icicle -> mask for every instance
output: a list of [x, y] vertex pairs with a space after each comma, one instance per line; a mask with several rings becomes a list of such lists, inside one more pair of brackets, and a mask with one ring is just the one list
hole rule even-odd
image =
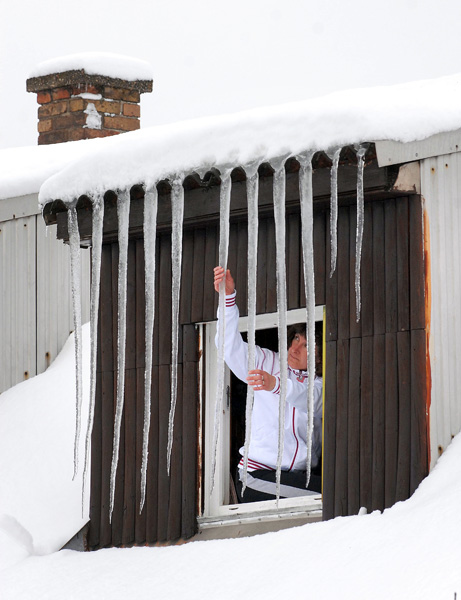
[[141, 495], [139, 512], [141, 513], [145, 502], [146, 492], [148, 448], [151, 413], [151, 388], [153, 353], [153, 338], [155, 307], [155, 258], [158, 196], [157, 189], [155, 185], [151, 190], [146, 191], [144, 201], [144, 221], [143, 225], [144, 235], [145, 281], [145, 364], [144, 389], [144, 411], [141, 480]]
[[126, 331], [126, 302], [127, 278], [128, 237], [130, 202], [129, 190], [119, 193], [117, 200], [118, 228], [119, 259], [118, 274], [118, 312], [117, 367], [117, 380], [116, 409], [114, 423], [113, 450], [111, 467], [110, 482], [110, 521], [111, 521], [114, 504], [116, 475], [118, 463], [121, 425], [124, 401], [125, 373]]
[[[224, 360], [225, 338], [225, 280], [224, 278], [219, 290], [219, 313], [220, 313], [218, 337], [217, 376], [215, 417], [213, 439], [211, 477], [211, 492], [214, 490], [216, 466], [218, 441], [223, 400], [224, 390], [224, 384], [225, 364]], [[229, 234], [229, 221], [231, 189], [231, 169], [226, 169], [221, 176], [220, 201], [220, 228], [219, 251], [219, 264], [226, 272], [227, 268]]]
[[279, 424], [278, 449], [276, 476], [276, 497], [278, 502], [280, 494], [281, 465], [283, 456], [285, 415], [287, 383], [287, 364], [288, 359], [287, 348], [287, 321], [286, 274], [285, 251], [286, 246], [285, 215], [285, 159], [273, 161], [272, 165], [275, 170], [273, 178], [273, 193], [276, 246], [276, 275], [278, 323], [280, 374]]
[[[258, 171], [256, 166], [246, 168], [247, 176], [248, 224], [248, 371], [255, 369], [255, 343], [256, 299], [257, 254], [258, 240], [258, 202], [259, 180]], [[242, 494], [244, 493], [247, 483], [247, 475], [249, 446], [251, 435], [251, 422], [254, 399], [254, 388], [248, 384], [247, 388], [246, 411], [245, 421], [246, 421], [245, 433], [244, 456], [243, 471]]]
[[90, 392], [89, 413], [85, 443], [85, 451], [82, 492], [82, 516], [83, 514], [85, 493], [87, 472], [89, 461], [89, 456], [91, 437], [93, 426], [96, 389], [97, 343], [98, 315], [99, 307], [100, 285], [101, 256], [103, 232], [104, 210], [104, 200], [103, 196], [97, 196], [93, 203], [92, 226], [91, 289], [90, 298], [90, 332], [91, 344], [90, 367]]
[[75, 207], [68, 208], [68, 226], [70, 250], [71, 280], [73, 315], [74, 325], [75, 347], [76, 385], [76, 422], [74, 444], [74, 467], [73, 480], [76, 476], [78, 471], [78, 464], [79, 444], [81, 425], [82, 383], [82, 356], [81, 333], [81, 297], [80, 274], [80, 238], [78, 224], [77, 211]]
[[337, 185], [338, 169], [341, 148], [336, 149], [331, 157], [333, 162], [331, 169], [331, 192], [330, 215], [330, 239], [331, 251], [330, 276], [331, 278], [336, 268], [337, 252], [337, 231], [338, 209], [338, 187]]
[[314, 408], [315, 353], [315, 289], [313, 235], [313, 201], [312, 162], [313, 152], [299, 157], [300, 166], [299, 179], [299, 185], [302, 223], [302, 245], [306, 303], [307, 323], [308, 363], [308, 394], [307, 399], [308, 411], [307, 434], [306, 438], [307, 448], [306, 471], [307, 475], [306, 484], [307, 488], [310, 480]]
[[357, 152], [358, 167], [357, 178], [357, 215], [356, 238], [356, 251], [355, 274], [356, 311], [356, 321], [359, 322], [361, 310], [361, 257], [363, 237], [364, 221], [364, 185], [363, 181], [364, 169], [364, 163], [367, 146], [361, 146]]
[[182, 183], [182, 179], [178, 178], [173, 183], [171, 196], [172, 208], [172, 232], [171, 247], [172, 269], [172, 361], [171, 384], [171, 403], [169, 417], [167, 455], [167, 472], [170, 473], [171, 454], [173, 441], [174, 418], [177, 396], [178, 347], [179, 310], [182, 254], [182, 237], [184, 206], [184, 189]]

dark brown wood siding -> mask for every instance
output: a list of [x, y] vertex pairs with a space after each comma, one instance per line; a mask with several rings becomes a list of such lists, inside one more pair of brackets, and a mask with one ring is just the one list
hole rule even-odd
[[[355, 205], [340, 207], [338, 222], [338, 261], [336, 271], [330, 279], [329, 211], [323, 203], [316, 211], [314, 224], [316, 305], [326, 305], [326, 353], [323, 476], [324, 518], [357, 513], [360, 507], [380, 510], [408, 497], [427, 473], [424, 280], [420, 199], [416, 195], [366, 203], [362, 262], [362, 310], [360, 322], [355, 318]], [[212, 269], [217, 263], [219, 232], [216, 217], [184, 228], [180, 313], [180, 344], [175, 432], [170, 477], [166, 469], [167, 428], [170, 399], [171, 331], [171, 240], [169, 230], [160, 228], [157, 239], [156, 306], [150, 440], [146, 505], [139, 515], [139, 493], [143, 420], [144, 354], [144, 264], [142, 240], [133, 235], [129, 243], [127, 352], [125, 402], [113, 519], [109, 524], [109, 488], [116, 382], [117, 280], [118, 245], [109, 237], [103, 247], [98, 356], [97, 400], [92, 444], [92, 463], [90, 547], [152, 543], [191, 537], [196, 529], [197, 504], [199, 407], [198, 376], [198, 341], [195, 323], [216, 319], [217, 296], [212, 287]], [[260, 217], [257, 288], [257, 312], [276, 312], [274, 220], [267, 209]], [[291, 205], [287, 215], [287, 276], [288, 308], [293, 309], [305, 306], [300, 239], [301, 227], [299, 209]], [[247, 314], [247, 229], [244, 213], [233, 214], [230, 231], [229, 266], [235, 276], [240, 314]]]

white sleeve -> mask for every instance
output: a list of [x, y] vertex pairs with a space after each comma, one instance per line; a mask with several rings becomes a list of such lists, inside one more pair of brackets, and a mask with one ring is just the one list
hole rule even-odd
[[[243, 339], [238, 329], [239, 311], [235, 301], [236, 297], [236, 292], [225, 297], [225, 345], [224, 354], [225, 362], [234, 374], [245, 383], [248, 375], [248, 345]], [[261, 369], [273, 375], [275, 365], [275, 352], [255, 346], [255, 360], [256, 368]], [[219, 343], [219, 328], [220, 312], [218, 307], [218, 326], [215, 341], [217, 348]]]

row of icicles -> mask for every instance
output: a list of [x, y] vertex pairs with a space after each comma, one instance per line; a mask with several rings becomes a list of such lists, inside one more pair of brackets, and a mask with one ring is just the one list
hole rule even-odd
[[[308, 394], [307, 455], [306, 468], [308, 485], [310, 472], [315, 368], [315, 304], [313, 238], [313, 217], [312, 150], [296, 157], [300, 165], [299, 187], [302, 227], [302, 246], [305, 289], [308, 350]], [[155, 258], [158, 194], [155, 185], [145, 191], [144, 205], [145, 299], [145, 338], [144, 419], [142, 452], [140, 513], [145, 503], [149, 437], [155, 294]], [[110, 481], [110, 521], [113, 512], [120, 441], [120, 432], [124, 401], [125, 370], [127, 264], [129, 231], [130, 193], [122, 190], [117, 199], [119, 258], [118, 275], [118, 318], [116, 405]], [[172, 334], [171, 401], [168, 430], [167, 469], [169, 474], [173, 437], [173, 428], [177, 394], [179, 308], [181, 279], [182, 237], [184, 206], [184, 173], [171, 179], [172, 231]], [[104, 198], [100, 195], [92, 198], [92, 251], [90, 309], [91, 350], [90, 357], [90, 393], [89, 414], [85, 443], [82, 496], [82, 511], [88, 470], [90, 441], [93, 425], [96, 387], [97, 334], [104, 213]], [[273, 194], [276, 243], [276, 271], [279, 349], [281, 364], [287, 364], [287, 318], [285, 247], [285, 164], [288, 157], [271, 161], [273, 169]], [[74, 479], [78, 471], [78, 449], [81, 430], [82, 366], [80, 275], [80, 239], [75, 202], [68, 210], [68, 225], [71, 261], [72, 294], [75, 334], [76, 384], [76, 422], [74, 448]], [[250, 283], [256, 281], [257, 266], [259, 165], [245, 167], [248, 208], [248, 371], [255, 368], [256, 286]], [[364, 217], [364, 197], [363, 174], [367, 146], [363, 145], [357, 151], [357, 215], [355, 281], [357, 322], [361, 316], [360, 270]], [[220, 418], [223, 403], [225, 366], [224, 353], [225, 318], [219, 320], [216, 403], [212, 458], [211, 491], [214, 487]], [[232, 167], [221, 171], [220, 203], [219, 265], [227, 269]], [[338, 201], [337, 177], [341, 147], [332, 152], [330, 221], [331, 241], [331, 276], [336, 269]], [[280, 478], [284, 436], [284, 424], [287, 378], [287, 371], [281, 368], [280, 381], [278, 455], [276, 474], [277, 498], [280, 494]], [[246, 422], [243, 490], [245, 489], [254, 391], [247, 385]], [[219, 293], [220, 314], [224, 316], [225, 294], [223, 281]]]

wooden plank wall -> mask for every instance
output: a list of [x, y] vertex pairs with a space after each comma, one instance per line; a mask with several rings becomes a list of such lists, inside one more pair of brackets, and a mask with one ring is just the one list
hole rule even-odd
[[[362, 258], [362, 314], [359, 324], [355, 318], [355, 206], [340, 208], [338, 224], [338, 261], [336, 273], [330, 278], [329, 211], [316, 211], [314, 227], [316, 304], [326, 305], [326, 396], [324, 452], [324, 518], [357, 513], [362, 505], [370, 510], [381, 509], [409, 496], [426, 473], [425, 363], [424, 283], [420, 199], [413, 197], [367, 203]], [[192, 536], [196, 530], [198, 460], [198, 343], [195, 323], [215, 319], [218, 298], [212, 287], [212, 271], [218, 256], [218, 224], [214, 221], [184, 230], [180, 315], [179, 381], [170, 477], [166, 470], [167, 429], [170, 398], [171, 329], [171, 243], [169, 233], [159, 233], [157, 240], [156, 309], [147, 495], [144, 511], [138, 514], [143, 420], [144, 354], [144, 273], [143, 241], [130, 239], [128, 279], [126, 393], [113, 519], [109, 524], [109, 485], [116, 384], [117, 278], [118, 244], [109, 242], [103, 246], [99, 341], [97, 398], [92, 454], [91, 517], [89, 544], [91, 548], [163, 542]], [[271, 215], [260, 218], [257, 287], [257, 312], [276, 312], [274, 223]], [[287, 214], [287, 282], [289, 310], [305, 306], [301, 257], [299, 212]], [[245, 220], [232, 221], [230, 231], [229, 266], [235, 278], [241, 315], [247, 312], [247, 229]]]

